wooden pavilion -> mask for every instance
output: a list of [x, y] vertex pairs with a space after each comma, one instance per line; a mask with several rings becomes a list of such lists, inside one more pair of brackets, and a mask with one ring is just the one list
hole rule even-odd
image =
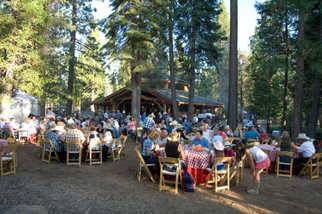
[[[145, 112], [149, 113], [157, 111], [162, 111], [170, 112], [172, 111], [171, 94], [171, 89], [153, 89], [143, 88], [141, 91], [141, 112]], [[105, 97], [99, 98], [94, 101], [96, 111], [114, 111], [118, 110], [127, 112], [131, 112], [131, 105], [132, 93], [131, 88], [125, 87]], [[212, 99], [204, 97], [199, 96], [195, 96], [193, 100], [193, 104], [196, 112], [214, 112], [218, 109], [223, 107], [223, 104], [219, 103]], [[187, 112], [188, 109], [189, 93], [187, 90], [176, 90], [176, 101], [178, 108], [180, 112]]]

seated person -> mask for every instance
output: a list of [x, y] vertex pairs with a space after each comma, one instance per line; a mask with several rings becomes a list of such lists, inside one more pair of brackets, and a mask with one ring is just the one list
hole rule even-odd
[[178, 158], [179, 158], [180, 154], [181, 150], [182, 152], [179, 136], [174, 134], [170, 134], [168, 138], [167, 139], [167, 143], [165, 145], [165, 152], [167, 157]]
[[299, 133], [297, 140], [298, 141], [300, 146], [298, 146], [293, 143], [291, 145], [297, 152], [299, 156], [297, 156], [299, 157], [294, 159], [294, 166], [293, 173], [296, 175], [298, 175], [306, 162], [316, 153], [315, 148], [311, 139], [307, 137], [305, 133]]
[[165, 128], [161, 128], [160, 136], [157, 141], [158, 145], [161, 147], [165, 147], [166, 143], [167, 143], [168, 133], [167, 129]]
[[82, 148], [82, 145], [85, 141], [86, 139], [82, 131], [78, 129], [75, 123], [68, 123], [67, 125], [67, 129], [65, 133], [61, 136], [61, 140], [66, 143], [76, 143], [80, 145]]
[[214, 151], [215, 157], [224, 157], [224, 148], [223, 139], [221, 135], [217, 132], [214, 137], [213, 137], [211, 141]]
[[209, 147], [209, 143], [207, 139], [203, 137], [203, 132], [202, 130], [198, 130], [197, 129], [196, 134], [193, 140], [192, 141], [192, 145], [197, 146], [197, 145], [201, 145], [203, 147], [208, 149]]
[[144, 140], [142, 146], [142, 152], [141, 152], [144, 159], [147, 164], [154, 163], [156, 163], [156, 159], [154, 153], [158, 146], [156, 146], [156, 141], [158, 137], [158, 132], [154, 130], [152, 130], [149, 134]]
[[259, 133], [257, 132], [254, 126], [251, 126], [247, 128], [249, 129], [245, 132], [244, 137], [246, 141], [247, 141], [251, 139], [259, 139], [260, 137]]
[[[53, 143], [55, 151], [56, 151], [58, 155], [60, 160], [64, 160], [65, 159], [64, 154], [65, 156], [64, 150], [64, 146], [60, 139], [60, 136], [58, 130], [55, 128], [57, 127], [55, 123], [51, 123], [49, 129], [45, 132], [45, 136], [44, 136], [46, 141], [50, 140]], [[49, 146], [49, 144], [46, 144], [46, 146]]]

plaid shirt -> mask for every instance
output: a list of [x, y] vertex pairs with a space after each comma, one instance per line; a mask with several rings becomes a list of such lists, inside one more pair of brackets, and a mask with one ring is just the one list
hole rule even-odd
[[148, 156], [148, 152], [153, 150], [154, 148], [154, 144], [152, 140], [148, 138], [146, 138], [143, 143], [142, 154], [144, 156]]
[[153, 119], [149, 117], [148, 117], [144, 120], [143, 125], [143, 127], [149, 130], [150, 130], [154, 127], [155, 123]]
[[77, 129], [68, 129], [63, 137], [62, 136], [62, 141], [66, 143], [72, 142], [76, 142], [83, 143], [85, 141], [85, 137], [83, 133], [81, 133], [83, 132]]
[[[61, 152], [65, 151], [63, 149], [63, 145], [59, 138], [59, 134], [57, 132], [50, 130], [46, 133], [45, 138], [46, 140], [50, 140], [54, 145], [56, 153], [57, 152]], [[46, 143], [46, 148], [49, 149], [49, 144]]]

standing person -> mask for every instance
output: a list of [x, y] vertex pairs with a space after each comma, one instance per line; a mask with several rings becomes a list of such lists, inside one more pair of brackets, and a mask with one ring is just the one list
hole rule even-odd
[[264, 169], [266, 169], [270, 167], [270, 160], [267, 154], [257, 146], [260, 143], [256, 142], [246, 143], [246, 151], [245, 151], [249, 159], [251, 168], [251, 174], [253, 179], [254, 185], [254, 187], [247, 190], [248, 194], [259, 194], [259, 190], [261, 181], [260, 176]]
[[294, 167], [293, 171], [295, 175], [298, 175], [302, 169], [303, 167], [307, 162], [315, 153], [316, 152], [315, 149], [313, 142], [309, 137], [307, 137], [305, 133], [299, 133], [297, 140], [299, 144], [299, 146], [298, 146], [293, 143], [291, 143], [292, 148], [294, 148], [298, 154], [298, 157], [294, 159]]

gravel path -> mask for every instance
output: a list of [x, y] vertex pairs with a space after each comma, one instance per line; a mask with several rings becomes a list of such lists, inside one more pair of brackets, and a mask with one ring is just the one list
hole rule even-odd
[[[136, 162], [133, 150], [134, 146], [130, 145], [125, 159], [117, 162], [107, 161], [101, 166], [92, 166], [84, 165], [80, 168], [54, 162], [48, 165], [39, 161], [39, 148], [32, 145], [24, 145], [19, 147], [18, 154], [18, 164], [17, 175], [0, 177], [0, 213], [119, 213], [223, 213], [322, 213], [322, 179], [311, 181], [306, 178], [278, 178], [273, 175], [266, 175], [263, 180], [264, 184], [262, 188], [263, 192], [258, 196], [247, 195], [244, 190], [250, 178], [245, 174], [245, 185], [240, 187], [232, 187], [232, 192], [216, 193], [199, 187], [195, 193], [181, 193], [177, 195], [170, 193], [158, 191], [158, 185], [150, 183], [148, 180], [138, 183], [135, 176]], [[25, 209], [25, 212], [20, 211]]]

